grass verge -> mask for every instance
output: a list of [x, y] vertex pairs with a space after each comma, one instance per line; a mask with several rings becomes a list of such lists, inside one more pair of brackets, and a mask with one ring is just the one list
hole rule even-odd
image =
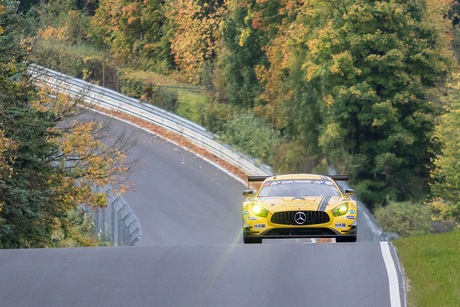
[[426, 307], [439, 306], [460, 306], [460, 231], [449, 232], [449, 233], [414, 236], [395, 240], [393, 242], [397, 249], [400, 260], [405, 270], [405, 274], [409, 281], [408, 306]]

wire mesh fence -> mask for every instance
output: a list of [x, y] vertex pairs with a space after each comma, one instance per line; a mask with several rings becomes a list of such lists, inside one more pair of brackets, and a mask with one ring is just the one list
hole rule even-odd
[[138, 219], [126, 201], [122, 196], [115, 195], [111, 186], [108, 185], [104, 187], [95, 187], [96, 192], [108, 194], [107, 206], [104, 208], [99, 208], [95, 209], [89, 206], [84, 206], [85, 213], [89, 214], [93, 218], [95, 225], [95, 233], [99, 238], [110, 239], [112, 246], [134, 246], [139, 240], [142, 234], [142, 230]]

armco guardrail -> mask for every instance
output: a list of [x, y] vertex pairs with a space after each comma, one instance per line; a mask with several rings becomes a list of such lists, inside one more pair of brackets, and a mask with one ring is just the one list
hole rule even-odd
[[122, 196], [117, 196], [113, 193], [113, 189], [109, 184], [104, 187], [96, 186], [95, 190], [100, 193], [107, 193], [108, 197], [106, 208], [99, 208], [95, 209], [89, 206], [83, 206], [87, 214], [88, 214], [93, 218], [95, 225], [95, 234], [99, 236], [102, 234], [107, 238], [109, 238], [113, 246], [134, 246], [139, 240], [142, 234], [142, 230], [137, 217], [126, 201]]
[[131, 98], [112, 90], [45, 68], [35, 65], [30, 65], [29, 72], [32, 79], [39, 84], [43, 84], [51, 87], [54, 91], [68, 95], [75, 98], [80, 98], [87, 103], [110, 110], [122, 112], [136, 117], [152, 123], [184, 137], [196, 146], [203, 148], [215, 156], [237, 167], [247, 174], [252, 175], [272, 175], [271, 167], [264, 165], [257, 166], [257, 161], [244, 154], [236, 152], [227, 145], [224, 145], [214, 140], [215, 135], [207, 131], [202, 127], [192, 122], [166, 111], [148, 104], [140, 103], [137, 99]]

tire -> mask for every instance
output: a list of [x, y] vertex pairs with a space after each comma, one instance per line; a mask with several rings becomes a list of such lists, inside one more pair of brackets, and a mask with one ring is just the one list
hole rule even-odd
[[262, 243], [262, 239], [260, 238], [255, 238], [251, 237], [251, 238], [243, 236], [243, 240], [244, 244], [260, 244]]
[[337, 243], [346, 242], [356, 242], [357, 240], [357, 236], [349, 236], [345, 237], [336, 237], [336, 241]]

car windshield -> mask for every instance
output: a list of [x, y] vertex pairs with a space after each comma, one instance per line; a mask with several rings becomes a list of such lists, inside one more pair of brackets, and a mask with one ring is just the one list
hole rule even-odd
[[265, 182], [263, 186], [258, 195], [258, 197], [270, 197], [293, 196], [341, 196], [335, 185], [329, 180], [312, 180], [296, 179], [294, 180], [274, 180]]

